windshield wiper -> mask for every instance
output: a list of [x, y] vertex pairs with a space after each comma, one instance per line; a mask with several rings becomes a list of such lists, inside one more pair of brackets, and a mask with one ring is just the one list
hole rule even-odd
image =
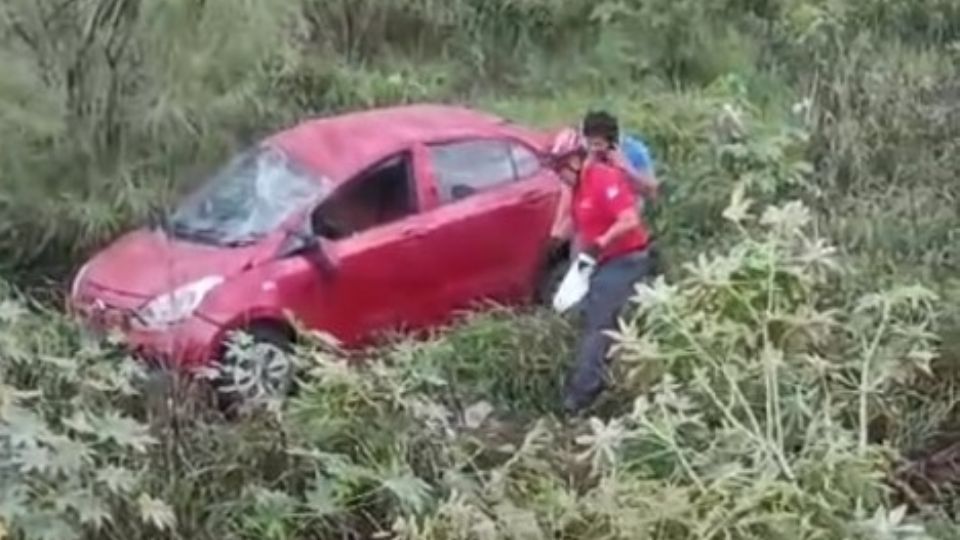
[[226, 247], [231, 247], [231, 248], [248, 246], [256, 242], [260, 238], [257, 236], [252, 236], [252, 235], [235, 239], [225, 240], [221, 241], [217, 244]]
[[203, 228], [197, 227], [193, 227], [182, 222], [173, 222], [171, 227], [169, 227], [173, 236], [184, 240], [195, 241], [207, 244], [225, 247], [241, 247], [249, 245], [257, 241], [261, 235], [247, 235], [238, 237], [225, 235], [220, 231], [214, 227], [209, 227]]
[[202, 228], [192, 227], [182, 222], [173, 221], [167, 228], [174, 237], [180, 238], [186, 240], [191, 240], [211, 244], [220, 244], [220, 238], [215, 228]]

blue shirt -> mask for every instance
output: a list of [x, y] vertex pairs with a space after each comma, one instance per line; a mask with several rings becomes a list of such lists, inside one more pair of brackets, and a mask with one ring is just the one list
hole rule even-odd
[[627, 135], [621, 138], [620, 146], [625, 156], [632, 166], [641, 172], [651, 173], [653, 170], [654, 163], [649, 149], [645, 143], [638, 137]]

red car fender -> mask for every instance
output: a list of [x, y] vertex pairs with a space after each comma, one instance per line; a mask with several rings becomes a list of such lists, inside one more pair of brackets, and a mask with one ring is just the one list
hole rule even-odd
[[233, 332], [245, 331], [259, 325], [271, 326], [288, 330], [292, 336], [294, 332], [294, 323], [282, 313], [272, 307], [258, 306], [238, 315], [221, 327], [216, 339], [216, 343], [212, 344], [211, 349], [222, 350], [227, 344]]
[[309, 264], [301, 260], [287, 259], [271, 261], [250, 269], [230, 279], [223, 290], [211, 297], [201, 306], [199, 314], [222, 328], [221, 334], [225, 335], [231, 331], [244, 329], [258, 323], [266, 323], [292, 327], [292, 322], [283, 309], [285, 302], [279, 281], [290, 275], [302, 274], [305, 270], [295, 267]]

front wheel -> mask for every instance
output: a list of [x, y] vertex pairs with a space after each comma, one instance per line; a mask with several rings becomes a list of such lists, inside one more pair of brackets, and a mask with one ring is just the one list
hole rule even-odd
[[239, 339], [236, 347], [228, 347], [223, 356], [217, 383], [221, 406], [224, 410], [233, 410], [240, 406], [270, 400], [282, 400], [292, 391], [294, 379], [294, 366], [292, 354], [292, 339], [289, 333], [280, 328], [265, 325], [250, 327], [244, 336]]
[[567, 258], [561, 258], [552, 262], [543, 274], [538, 282], [535, 295], [535, 300], [538, 305], [545, 307], [551, 307], [553, 300], [568, 269], [569, 261]]

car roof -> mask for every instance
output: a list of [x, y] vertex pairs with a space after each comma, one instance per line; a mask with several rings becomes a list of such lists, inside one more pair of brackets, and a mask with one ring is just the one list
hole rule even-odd
[[460, 106], [429, 104], [417, 104], [373, 109], [307, 120], [291, 128], [269, 137], [265, 142], [284, 151], [314, 171], [337, 183], [347, 180], [380, 160], [420, 142], [449, 140], [465, 137], [516, 137], [536, 147], [540, 145], [538, 134], [509, 122], [497, 116]]

